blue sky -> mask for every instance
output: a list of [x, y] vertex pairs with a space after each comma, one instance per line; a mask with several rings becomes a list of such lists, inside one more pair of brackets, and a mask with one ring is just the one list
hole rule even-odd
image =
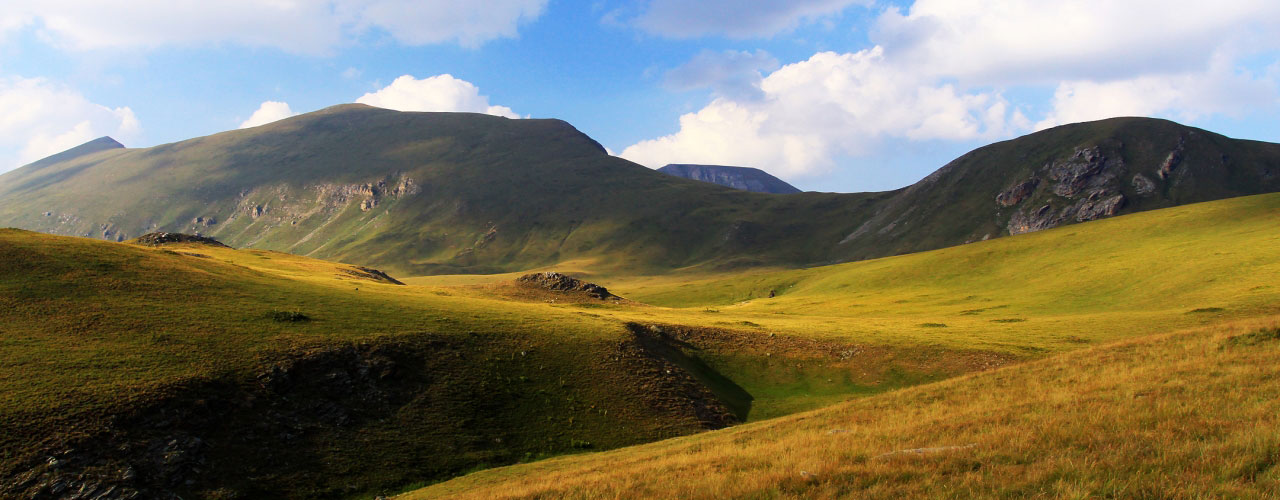
[[504, 116], [565, 119], [625, 158], [653, 167], [672, 162], [735, 164], [763, 168], [806, 190], [845, 191], [890, 190], [909, 184], [970, 149], [1058, 124], [1126, 115], [1158, 116], [1243, 138], [1280, 142], [1280, 2], [1103, 1], [973, 0], [802, 0], [606, 1], [502, 0], [469, 3], [432, 0], [231, 0], [216, 2], [142, 0], [11, 0], [0, 16], [0, 172], [102, 135], [111, 135], [132, 148], [166, 143], [356, 101], [401, 110], [485, 112]]

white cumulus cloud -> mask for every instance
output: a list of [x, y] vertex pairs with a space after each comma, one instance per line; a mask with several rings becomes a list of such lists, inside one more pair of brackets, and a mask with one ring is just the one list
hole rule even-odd
[[719, 97], [702, 110], [681, 116], [679, 132], [626, 147], [621, 156], [651, 167], [678, 162], [735, 164], [764, 167], [777, 174], [788, 176], [818, 173], [830, 168], [837, 157], [863, 154], [884, 138], [906, 138], [915, 140], [993, 138], [1009, 133], [1010, 127], [1026, 126], [1027, 120], [995, 92], [964, 92], [951, 85], [934, 83], [900, 71], [887, 64], [883, 50], [879, 47], [854, 53], [822, 52], [807, 60], [782, 67], [760, 81], [761, 99], [741, 100]]
[[259, 47], [272, 47], [295, 53], [321, 54], [365, 36], [385, 34], [403, 44], [416, 45], [453, 42], [471, 47], [496, 38], [516, 36], [518, 27], [540, 17], [548, 0], [501, 0], [482, 2], [460, 2], [444, 0], [222, 0], [212, 1], [122, 0], [107, 2], [95, 0], [8, 0], [0, 17], [0, 31], [31, 27], [56, 46], [76, 50], [112, 48], [153, 48], [172, 45], [183, 46], [226, 43]]
[[141, 136], [141, 124], [129, 107], [113, 108], [92, 102], [76, 90], [42, 78], [0, 77], [0, 171], [6, 171], [73, 147], [101, 136], [108, 135], [127, 144]]
[[505, 106], [491, 105], [487, 96], [481, 95], [478, 87], [468, 81], [456, 78], [448, 74], [443, 74], [422, 79], [418, 79], [410, 75], [404, 75], [396, 79], [389, 85], [377, 91], [363, 95], [355, 102], [383, 108], [404, 111], [466, 112], [482, 113], [510, 118], [520, 118], [513, 110]]
[[297, 115], [286, 102], [272, 101], [265, 101], [259, 107], [247, 120], [240, 124], [239, 128], [241, 129], [260, 126]]
[[[787, 178], [823, 173], [891, 143], [945, 141], [954, 143], [999, 139], [1060, 124], [1125, 115], [1161, 116], [1187, 121], [1211, 115], [1237, 115], [1277, 108], [1280, 71], [1248, 71], [1244, 63], [1250, 56], [1280, 51], [1280, 1], [1234, 0], [1210, 3], [1187, 0], [1163, 0], [1042, 2], [1038, 0], [916, 0], [907, 10], [887, 6], [875, 19], [870, 31], [873, 48], [847, 53], [822, 52], [763, 76], [755, 85], [760, 93], [749, 96], [718, 91], [703, 109], [679, 117], [680, 129], [673, 134], [640, 142], [624, 149], [621, 156], [652, 167], [673, 162], [736, 164], [765, 168]], [[1048, 102], [1018, 101], [1016, 96], [1038, 96], [1053, 94]], [[891, 165], [850, 167], [878, 175]], [[728, 82], [742, 81], [741, 73], [726, 72]], [[694, 59], [687, 67], [713, 67]], [[649, 13], [668, 5], [655, 0]], [[922, 173], [902, 177], [904, 184]]]
[[1220, 52], [1280, 47], [1275, 31], [1280, 28], [1280, 2], [1261, 0], [1227, 0], [1215, 3], [1192, 0], [1083, 0], [1056, 2], [1033, 0], [916, 0], [906, 12], [890, 7], [879, 18], [872, 32], [872, 41], [884, 47], [893, 62], [923, 75], [940, 75], [977, 83], [1056, 83], [1063, 80], [1114, 80], [1141, 74], [1167, 74], [1203, 71]]

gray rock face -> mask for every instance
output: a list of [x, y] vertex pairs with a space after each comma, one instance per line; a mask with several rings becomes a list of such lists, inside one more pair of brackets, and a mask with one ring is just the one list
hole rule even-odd
[[717, 184], [741, 190], [756, 192], [776, 194], [788, 194], [801, 192], [800, 190], [758, 168], [712, 165], [680, 164], [669, 164], [657, 170], [673, 176]]
[[[1019, 209], [1012, 214], [1006, 227], [1010, 234], [1019, 234], [1053, 228], [1071, 220], [1082, 222], [1115, 215], [1123, 208], [1128, 200], [1122, 193], [1122, 176], [1126, 175], [1126, 165], [1119, 157], [1105, 155], [1098, 146], [1075, 148], [1071, 156], [1048, 163], [1039, 170], [1052, 182], [1042, 190], [1036, 177], [1015, 185], [996, 196], [996, 202], [1001, 207], [1013, 207], [1025, 200], [1034, 198], [1040, 207], [1033, 209]], [[1131, 181], [1135, 193], [1141, 196], [1155, 191], [1155, 183], [1138, 173]]]
[[1046, 204], [1033, 211], [1027, 212], [1020, 210], [1014, 213], [1008, 224], [1008, 231], [1012, 234], [1019, 234], [1037, 231], [1056, 227], [1062, 220], [1055, 211], [1053, 211], [1051, 205]]
[[1122, 194], [1117, 194], [1112, 197], [1083, 200], [1074, 207], [1075, 217], [1078, 222], [1090, 221], [1102, 217], [1115, 215], [1119, 209], [1123, 207], [1126, 200]]
[[1099, 147], [1089, 148], [1077, 148], [1073, 156], [1065, 161], [1056, 162], [1049, 167], [1049, 177], [1057, 182], [1053, 187], [1054, 193], [1064, 197], [1073, 197], [1085, 190], [1103, 188], [1114, 182], [1115, 178], [1115, 171], [1123, 166], [1123, 162], [1118, 159], [1110, 159], [1100, 153]]

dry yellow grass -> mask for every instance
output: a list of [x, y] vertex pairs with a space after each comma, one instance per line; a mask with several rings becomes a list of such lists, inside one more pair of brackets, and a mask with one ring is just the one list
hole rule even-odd
[[403, 498], [938, 498], [961, 497], [1067, 498], [1276, 498], [1280, 485], [1280, 336], [1275, 317], [1262, 321], [1243, 321], [1216, 327], [1122, 341], [997, 370], [857, 400], [811, 412], [653, 444], [484, 471], [408, 494]]

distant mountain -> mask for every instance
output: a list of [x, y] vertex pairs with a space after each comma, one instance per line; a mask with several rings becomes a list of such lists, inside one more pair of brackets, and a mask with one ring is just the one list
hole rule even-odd
[[958, 158], [912, 186], [897, 191], [892, 199], [876, 208], [876, 213], [839, 243], [850, 250], [843, 257], [857, 259], [914, 252], [1007, 235], [1036, 231], [1105, 217], [1231, 197], [1280, 191], [1280, 144], [1235, 139], [1162, 119], [1138, 118], [1117, 118], [1061, 126], [979, 148]]
[[669, 164], [656, 170], [657, 171], [678, 177], [717, 184], [741, 190], [764, 193], [781, 194], [800, 193], [800, 190], [760, 169], [745, 167], [713, 165], [683, 164]]
[[385, 269], [397, 275], [517, 271], [573, 259], [594, 262], [602, 270], [653, 272], [695, 266], [722, 268], [767, 265], [802, 266], [914, 252], [1155, 208], [1280, 190], [1280, 145], [1234, 139], [1163, 120], [1123, 118], [1063, 126], [974, 150], [910, 187], [883, 193], [773, 195], [734, 190], [664, 174], [607, 154], [603, 147], [562, 120], [512, 119], [470, 113], [408, 113], [357, 105], [342, 105], [249, 129], [231, 131], [145, 149], [122, 149], [101, 140], [0, 175], [0, 225], [61, 234], [124, 240], [155, 231], [201, 233], [233, 246], [276, 250]]

